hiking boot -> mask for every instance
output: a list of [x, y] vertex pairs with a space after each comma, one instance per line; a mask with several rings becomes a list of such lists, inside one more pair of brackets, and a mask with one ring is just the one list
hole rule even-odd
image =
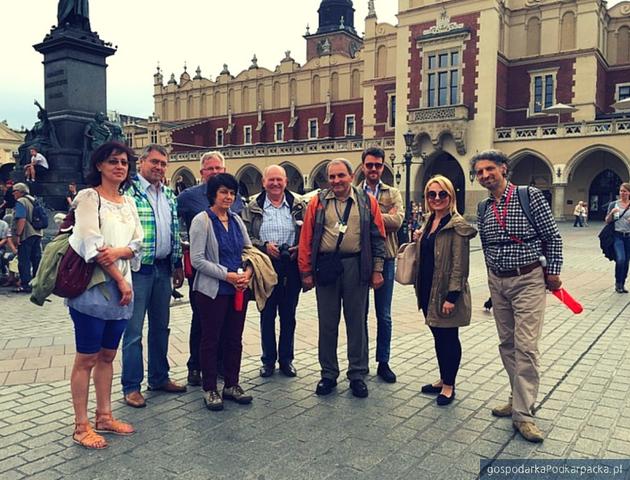
[[530, 442], [538, 443], [543, 442], [544, 438], [543, 432], [532, 422], [524, 422], [514, 421], [513, 424], [514, 428], [520, 433], [523, 438]]
[[217, 390], [211, 390], [203, 393], [203, 399], [207, 409], [214, 411], [218, 411], [223, 410], [223, 400], [221, 396]]
[[492, 408], [491, 412], [493, 416], [498, 417], [508, 417], [512, 416], [512, 405], [513, 404], [509, 403], [498, 407]]
[[237, 385], [230, 387], [224, 387], [223, 392], [223, 398], [227, 400], [231, 400], [237, 403], [242, 405], [251, 403], [253, 399], [251, 395], [247, 395], [244, 391], [239, 385]]

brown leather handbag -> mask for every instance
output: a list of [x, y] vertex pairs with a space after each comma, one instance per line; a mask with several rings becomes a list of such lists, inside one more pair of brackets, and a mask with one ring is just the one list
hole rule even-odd
[[[95, 262], [88, 263], [69, 245], [67, 250], [60, 261], [59, 265], [53, 294], [65, 298], [75, 298], [84, 292], [87, 288], [92, 277], [96, 264]], [[75, 224], [75, 216], [73, 208], [68, 214], [65, 219], [60, 230], [65, 233], [69, 233]], [[99, 195], [98, 212], [99, 224], [100, 229], [100, 214], [101, 200]]]

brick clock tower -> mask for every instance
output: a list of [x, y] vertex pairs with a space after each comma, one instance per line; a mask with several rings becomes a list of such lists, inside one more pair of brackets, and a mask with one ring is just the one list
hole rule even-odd
[[356, 31], [354, 25], [354, 10], [352, 0], [322, 0], [319, 10], [319, 26], [317, 32], [312, 35], [309, 30], [304, 37], [307, 41], [307, 61], [324, 55], [341, 54], [354, 58], [357, 52], [361, 48], [363, 41]]

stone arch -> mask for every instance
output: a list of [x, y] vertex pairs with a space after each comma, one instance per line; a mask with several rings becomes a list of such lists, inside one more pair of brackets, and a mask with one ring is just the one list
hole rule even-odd
[[215, 91], [213, 95], [213, 116], [217, 116], [221, 115], [220, 106], [220, 93], [219, 91]]
[[510, 181], [517, 185], [526, 185], [533, 186], [541, 190], [550, 205], [552, 204], [553, 194], [553, 186], [555, 174], [553, 164], [542, 155], [537, 152], [530, 150], [522, 150], [518, 154], [511, 156], [509, 174]]
[[195, 115], [194, 110], [194, 99], [192, 94], [189, 94], [187, 98], [186, 113], [186, 118], [194, 118], [198, 115]]
[[228, 110], [231, 109], [233, 113], [235, 109], [234, 101], [235, 97], [235, 93], [234, 88], [230, 88], [228, 91], [227, 104]]
[[615, 148], [604, 144], [596, 144], [587, 147], [577, 152], [569, 161], [565, 167], [563, 175], [566, 179], [570, 179], [573, 175], [580, 164], [586, 157], [597, 151], [603, 151], [611, 154], [617, 157], [622, 161], [626, 168], [626, 173], [625, 177], [626, 179], [630, 178], [630, 160], [626, 154]]
[[174, 109], [174, 115], [172, 119], [173, 120], [177, 120], [181, 119], [180, 100], [179, 96], [175, 96]]
[[332, 160], [330, 159], [326, 159], [314, 167], [311, 172], [309, 176], [308, 183], [308, 189], [313, 190], [320, 188], [327, 188], [328, 184], [328, 181], [326, 173], [326, 168], [327, 164]]
[[526, 47], [527, 50], [526, 53], [528, 56], [539, 55], [541, 48], [541, 23], [539, 17], [532, 17], [527, 21], [526, 28], [526, 34], [527, 38]]
[[200, 97], [200, 108], [199, 106], [200, 113], [199, 117], [204, 117], [208, 116], [207, 105], [207, 97], [206, 93], [202, 93]]
[[290, 102], [292, 101], [296, 103], [297, 103], [297, 80], [293, 77], [290, 81], [289, 86], [289, 90]]
[[574, 11], [568, 11], [561, 17], [560, 33], [561, 31], [560, 50], [563, 51], [574, 50], [576, 47], [576, 17]]
[[287, 175], [288, 183], [288, 189], [292, 191], [296, 192], [300, 194], [304, 194], [305, 192], [304, 178], [299, 168], [293, 164], [289, 162], [284, 162], [280, 165], [285, 169]]
[[264, 86], [261, 82], [257, 87], [257, 103], [256, 108], [258, 109], [259, 105], [261, 107], [259, 108], [264, 108]]
[[188, 188], [197, 184], [197, 180], [193, 172], [187, 167], [181, 167], [175, 171], [171, 177], [170, 181], [170, 185], [174, 187], [177, 180], [181, 175], [187, 189]]
[[241, 195], [247, 198], [258, 193], [262, 190], [262, 172], [255, 166], [251, 164], [246, 164], [238, 170], [235, 176], [239, 183], [239, 190]]

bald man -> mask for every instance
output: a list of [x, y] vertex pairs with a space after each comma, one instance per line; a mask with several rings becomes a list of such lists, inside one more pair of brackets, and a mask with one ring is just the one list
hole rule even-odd
[[[270, 377], [274, 372], [277, 361], [282, 373], [288, 377], [295, 377], [297, 373], [293, 365], [294, 351], [294, 335], [296, 323], [295, 317], [301, 285], [300, 277], [297, 265], [297, 243], [299, 238], [305, 205], [299, 196], [287, 189], [288, 181], [284, 168], [277, 165], [270, 165], [263, 172], [263, 191], [244, 210], [242, 216], [253, 244], [270, 257], [279, 280], [261, 313], [261, 343], [262, 349], [260, 377]], [[280, 320], [280, 334], [276, 343], [275, 324], [276, 315]]]

